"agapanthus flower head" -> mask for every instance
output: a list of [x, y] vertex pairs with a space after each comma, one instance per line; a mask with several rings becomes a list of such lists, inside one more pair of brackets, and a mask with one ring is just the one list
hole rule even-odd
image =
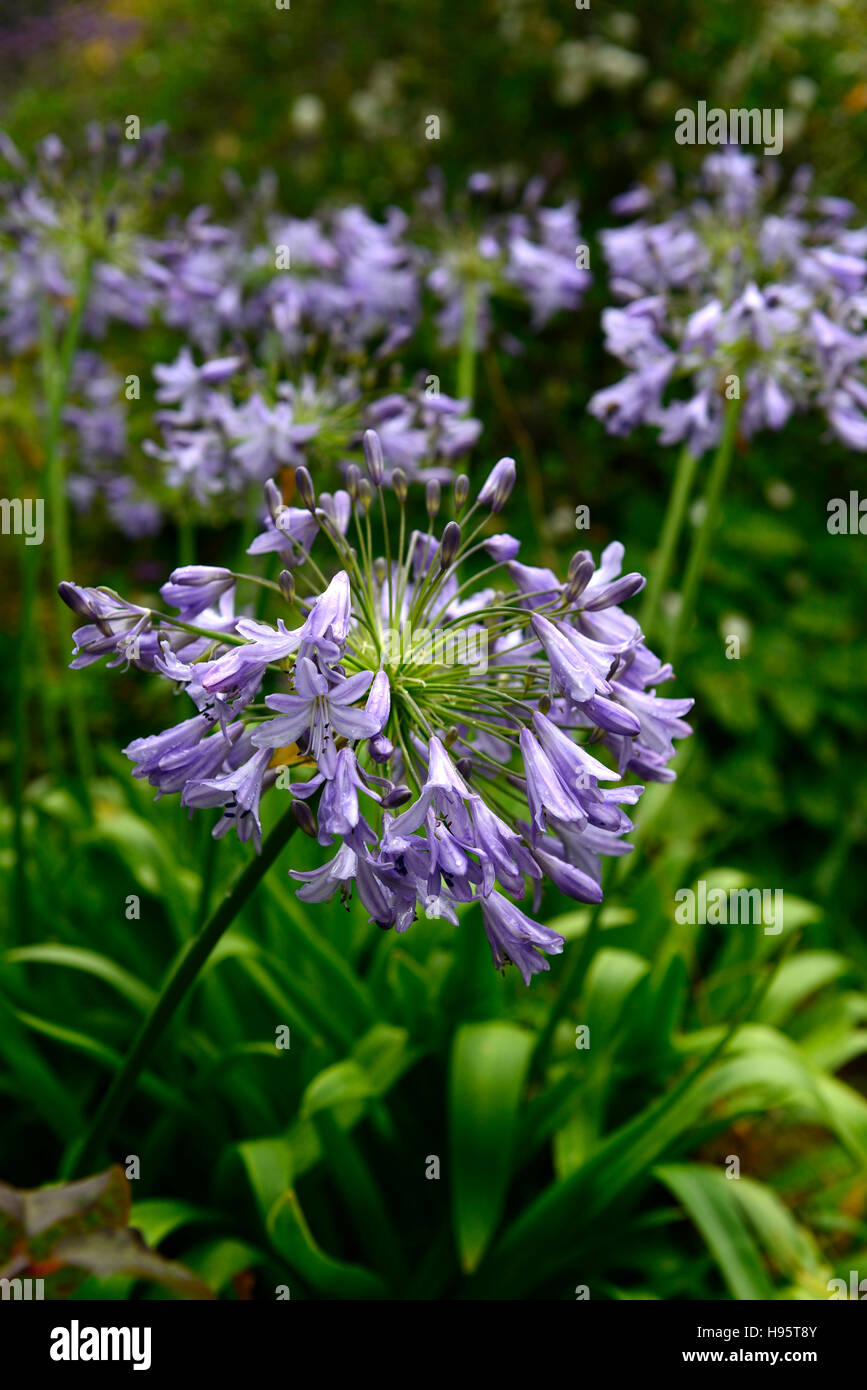
[[747, 437], [762, 429], [780, 430], [794, 412], [817, 409], [827, 420], [833, 434], [849, 447], [867, 450], [867, 229], [848, 226], [855, 208], [845, 200], [810, 196], [810, 171], [801, 169], [786, 192], [780, 191], [773, 159], [762, 162], [732, 146], [706, 156], [697, 186], [676, 200], [670, 179], [663, 179], [661, 189], [637, 188], [615, 200], [614, 210], [636, 219], [600, 234], [614, 297], [623, 305], [603, 312], [607, 349], [629, 369], [625, 378], [593, 395], [589, 408], [611, 433], [626, 435], [642, 423], [659, 428], [662, 443], [684, 442], [697, 455], [720, 439], [727, 400], [740, 400], [739, 428]]
[[269, 248], [258, 256], [270, 255], [273, 263], [275, 247], [284, 250], [283, 263], [255, 305], [267, 315], [283, 346], [295, 355], [325, 342], [332, 352], [355, 359], [360, 352], [386, 358], [404, 344], [416, 328], [420, 310], [420, 267], [417, 249], [407, 240], [408, 218], [400, 209], [391, 208], [381, 223], [358, 205], [328, 211], [309, 219], [288, 218], [275, 213], [268, 220]]
[[374, 427], [380, 437], [385, 482], [399, 466], [411, 480], [435, 477], [448, 483], [455, 462], [469, 453], [481, 433], [481, 422], [470, 414], [470, 404], [416, 383], [383, 395], [370, 391], [356, 371], [303, 372], [293, 380], [272, 380], [272, 374], [236, 354], [198, 362], [186, 346], [172, 363], [156, 365], [157, 401], [165, 407], [155, 417], [162, 431], [162, 443], [146, 442], [145, 453], [162, 464], [165, 485], [205, 510], [215, 504], [230, 512], [233, 500], [247, 501], [251, 484], [262, 484], [270, 475], [305, 464], [335, 481], [348, 463], [362, 460], [364, 432]]
[[176, 569], [162, 591], [163, 602], [180, 616], [127, 603], [110, 591], [62, 586], [62, 598], [89, 621], [76, 633], [76, 666], [108, 657], [157, 673], [186, 693], [193, 707], [188, 717], [162, 733], [132, 742], [125, 751], [158, 794], [177, 793], [191, 811], [219, 809], [215, 832], [260, 842], [262, 795], [296, 797], [328, 858], [312, 872], [293, 872], [302, 900], [313, 903], [356, 892], [374, 924], [403, 933], [417, 918], [458, 921], [462, 907], [478, 901], [495, 964], [515, 963], [527, 984], [565, 940], [519, 905], [531, 890], [530, 911], [537, 913], [545, 883], [586, 904], [601, 902], [601, 858], [628, 851], [629, 812], [643, 790], [628, 778], [669, 780], [675, 740], [689, 734], [689, 700], [663, 698], [655, 688], [673, 675], [646, 646], [639, 625], [618, 606], [642, 587], [641, 575], [622, 575], [623, 546], [609, 544], [597, 567], [586, 551], [575, 557], [566, 579], [518, 561], [519, 541], [491, 529], [515, 479], [515, 461], [500, 460], [474, 498], [463, 478], [450, 490], [430, 481], [425, 488], [428, 526], [414, 531], [406, 520], [408, 484], [399, 470], [387, 485], [381, 442], [368, 434], [364, 451], [369, 474], [356, 467], [345, 491], [317, 495], [311, 474], [300, 468], [294, 493], [303, 506], [287, 506], [273, 480], [265, 486], [270, 526], [250, 547], [255, 555], [282, 534], [298, 553], [285, 582], [263, 581], [274, 611], [258, 620], [236, 614], [236, 588], [250, 580], [218, 565]]
[[[578, 202], [572, 200], [558, 207], [542, 206], [539, 180], [532, 180], [523, 191], [505, 187], [491, 175], [479, 172], [471, 176], [466, 189], [470, 197], [449, 216], [446, 211], [441, 184], [434, 181], [422, 201], [434, 241], [426, 283], [441, 305], [437, 320], [440, 342], [447, 347], [459, 343], [465, 331], [469, 304], [474, 315], [474, 342], [479, 349], [486, 346], [492, 331], [491, 300], [496, 297], [521, 303], [530, 310], [532, 330], [541, 330], [557, 312], [578, 310], [591, 281], [586, 248], [581, 239]], [[499, 195], [499, 206], [492, 205]]]
[[93, 336], [102, 336], [113, 320], [141, 327], [149, 321], [160, 297], [149, 271], [157, 243], [145, 231], [156, 193], [167, 186], [162, 162], [167, 129], [163, 124], [128, 134], [117, 125], [91, 123], [86, 129], [86, 149], [83, 154], [69, 151], [57, 135], [48, 135], [38, 146], [31, 161], [26, 160], [4, 133], [0, 139], [0, 172], [10, 171], [0, 184], [3, 213], [0, 222], [0, 335], [13, 352], [25, 351], [39, 343], [42, 305], [56, 324], [64, 323], [86, 277], [85, 329]]

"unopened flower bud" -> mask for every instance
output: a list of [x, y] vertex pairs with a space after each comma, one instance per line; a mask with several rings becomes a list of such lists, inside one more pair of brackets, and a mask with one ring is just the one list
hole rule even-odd
[[400, 468], [396, 468], [393, 473], [391, 481], [393, 489], [398, 500], [402, 505], [406, 500], [408, 491], [407, 478], [405, 472]]
[[57, 586], [58, 593], [63, 602], [76, 614], [92, 620], [94, 616], [93, 609], [82, 591], [75, 585], [68, 581], [61, 581]]
[[455, 506], [459, 509], [464, 506], [468, 497], [470, 483], [467, 475], [461, 474], [456, 479], [454, 485], [454, 498]]
[[457, 760], [456, 767], [458, 772], [465, 780], [471, 778], [473, 774], [473, 767], [472, 758], [465, 756]]
[[382, 446], [378, 433], [371, 429], [364, 431], [363, 440], [363, 451], [369, 476], [373, 484], [378, 487], [382, 485], [384, 474], [384, 463]]
[[268, 510], [272, 520], [276, 520], [277, 515], [284, 509], [285, 504], [281, 493], [274, 480], [269, 478], [264, 485], [265, 497]]
[[516, 468], [514, 459], [504, 456], [494, 467], [483, 485], [477, 500], [483, 505], [488, 505], [493, 513], [501, 511], [511, 492], [516, 478]]
[[345, 477], [346, 489], [350, 497], [353, 501], [357, 500], [358, 492], [358, 487], [361, 476], [360, 468], [353, 463], [347, 467]]
[[358, 486], [358, 496], [357, 500], [365, 512], [369, 511], [372, 501], [373, 494], [370, 483], [367, 478], [361, 477]]
[[299, 499], [309, 510], [315, 511], [316, 501], [315, 491], [311, 475], [306, 467], [302, 465], [295, 469], [295, 484]]
[[585, 586], [585, 582], [581, 582], [583, 578], [581, 570], [578, 570], [573, 578], [569, 579], [563, 588], [563, 597], [566, 604], [570, 605], [576, 602]]
[[295, 798], [292, 803], [292, 811], [299, 828], [311, 838], [316, 839], [317, 835], [316, 822], [312, 811], [306, 801]]
[[427, 483], [426, 488], [426, 507], [428, 516], [432, 521], [437, 515], [440, 507], [441, 499], [441, 486], [438, 480], [434, 479], [430, 479]]
[[461, 542], [461, 527], [454, 521], [449, 521], [444, 529], [440, 545], [440, 567], [444, 570], [453, 565], [458, 554]]
[[394, 753], [394, 746], [389, 738], [380, 733], [374, 736], [368, 740], [367, 748], [372, 760], [378, 764], [384, 764], [390, 761]]
[[393, 787], [391, 791], [383, 795], [381, 799], [381, 806], [386, 809], [393, 809], [402, 805], [412, 798], [412, 792], [408, 787], [402, 784], [398, 784]]
[[293, 603], [296, 596], [296, 586], [294, 576], [290, 570], [285, 569], [279, 574], [278, 583], [283, 594], [289, 603]]
[[584, 590], [593, 574], [595, 568], [592, 558], [587, 551], [578, 551], [571, 559], [568, 571], [568, 580], [564, 590], [564, 596], [568, 604], [574, 602]]
[[456, 726], [453, 725], [447, 730], [444, 741], [444, 745], [447, 749], [452, 747], [459, 737], [459, 731]]

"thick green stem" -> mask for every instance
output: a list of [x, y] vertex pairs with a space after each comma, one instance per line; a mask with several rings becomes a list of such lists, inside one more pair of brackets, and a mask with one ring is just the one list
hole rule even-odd
[[475, 388], [475, 377], [477, 346], [477, 331], [479, 300], [479, 284], [473, 279], [468, 279], [464, 287], [462, 327], [457, 370], [457, 395], [459, 399], [473, 400]]
[[646, 636], [652, 636], [656, 626], [660, 600], [671, 571], [694, 483], [698, 460], [688, 447], [684, 446], [680, 454], [663, 524], [655, 559], [650, 571], [640, 616], [641, 626]]
[[722, 436], [710, 470], [704, 498], [704, 513], [693, 539], [681, 593], [681, 601], [673, 637], [666, 655], [671, 660], [675, 659], [694, 616], [696, 602], [709, 555], [712, 536], [719, 517], [720, 503], [729, 472], [736, 434], [741, 402], [737, 399], [729, 401], [725, 417]]
[[97, 1159], [103, 1142], [124, 1111], [144, 1067], [204, 964], [225, 932], [291, 838], [297, 824], [291, 804], [265, 839], [260, 854], [248, 862], [202, 929], [183, 947], [171, 968], [157, 1000], [102, 1101], [86, 1135], [67, 1155], [61, 1176], [68, 1179], [76, 1172], [86, 1172], [89, 1164]]

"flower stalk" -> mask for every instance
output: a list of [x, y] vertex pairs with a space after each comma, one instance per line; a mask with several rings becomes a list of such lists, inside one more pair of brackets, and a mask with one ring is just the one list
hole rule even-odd
[[61, 1175], [66, 1180], [80, 1172], [86, 1172], [97, 1158], [103, 1143], [130, 1100], [142, 1071], [197, 977], [226, 930], [230, 927], [261, 881], [292, 837], [298, 824], [291, 804], [264, 840], [260, 854], [252, 857], [226, 892], [221, 902], [201, 929], [182, 949], [171, 968], [157, 1000], [139, 1032], [98, 1109], [84, 1138], [67, 1153]]
[[655, 562], [651, 567], [640, 616], [641, 625], [647, 635], [653, 635], [657, 628], [659, 604], [671, 571], [682, 531], [688, 504], [693, 489], [698, 462], [697, 457], [686, 444], [679, 454], [674, 481], [670, 492]]
[[667, 655], [672, 660], [676, 658], [693, 617], [701, 582], [707, 565], [713, 533], [718, 521], [722, 496], [729, 473], [737, 431], [741, 402], [737, 398], [729, 401], [726, 412], [723, 433], [710, 470], [703, 500], [704, 508], [702, 517], [693, 539], [685, 573], [674, 634]]

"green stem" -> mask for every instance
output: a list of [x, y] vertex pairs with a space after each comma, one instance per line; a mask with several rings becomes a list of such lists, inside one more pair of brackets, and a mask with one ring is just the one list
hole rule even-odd
[[67, 1179], [77, 1172], [86, 1172], [89, 1164], [96, 1160], [106, 1137], [123, 1112], [136, 1086], [139, 1077], [149, 1058], [204, 964], [223, 935], [288, 842], [297, 826], [291, 804], [265, 839], [260, 854], [248, 862], [202, 929], [182, 949], [171, 968], [156, 1002], [104, 1097], [84, 1138], [70, 1149], [64, 1162], [62, 1176]]
[[462, 326], [457, 371], [457, 398], [474, 400], [477, 342], [477, 326], [479, 299], [479, 290], [477, 282], [473, 279], [467, 279], [464, 289]]
[[741, 403], [738, 398], [729, 402], [726, 412], [722, 436], [710, 470], [704, 498], [704, 514], [693, 538], [681, 594], [681, 601], [674, 634], [666, 654], [669, 660], [675, 660], [693, 618], [698, 594], [708, 559], [713, 532], [718, 520], [721, 499], [729, 472]]
[[660, 600], [671, 571], [695, 478], [698, 460], [688, 447], [684, 446], [680, 454], [668, 503], [654, 563], [650, 571], [640, 616], [641, 626], [646, 636], [652, 636], [656, 626]]
[[[76, 303], [67, 321], [58, 349], [55, 342], [49, 306], [43, 306], [42, 321], [41, 365], [46, 406], [45, 447], [45, 468], [51, 523], [51, 548], [55, 588], [62, 581], [72, 579], [70, 534], [65, 470], [61, 434], [62, 412], [66, 400], [91, 282], [92, 267], [88, 258], [83, 264], [76, 289]], [[74, 754], [85, 798], [89, 800], [89, 784], [93, 774], [93, 763], [79, 685], [69, 684], [66, 697]], [[60, 660], [62, 669], [69, 663], [69, 621], [64, 615], [59, 624]]]

